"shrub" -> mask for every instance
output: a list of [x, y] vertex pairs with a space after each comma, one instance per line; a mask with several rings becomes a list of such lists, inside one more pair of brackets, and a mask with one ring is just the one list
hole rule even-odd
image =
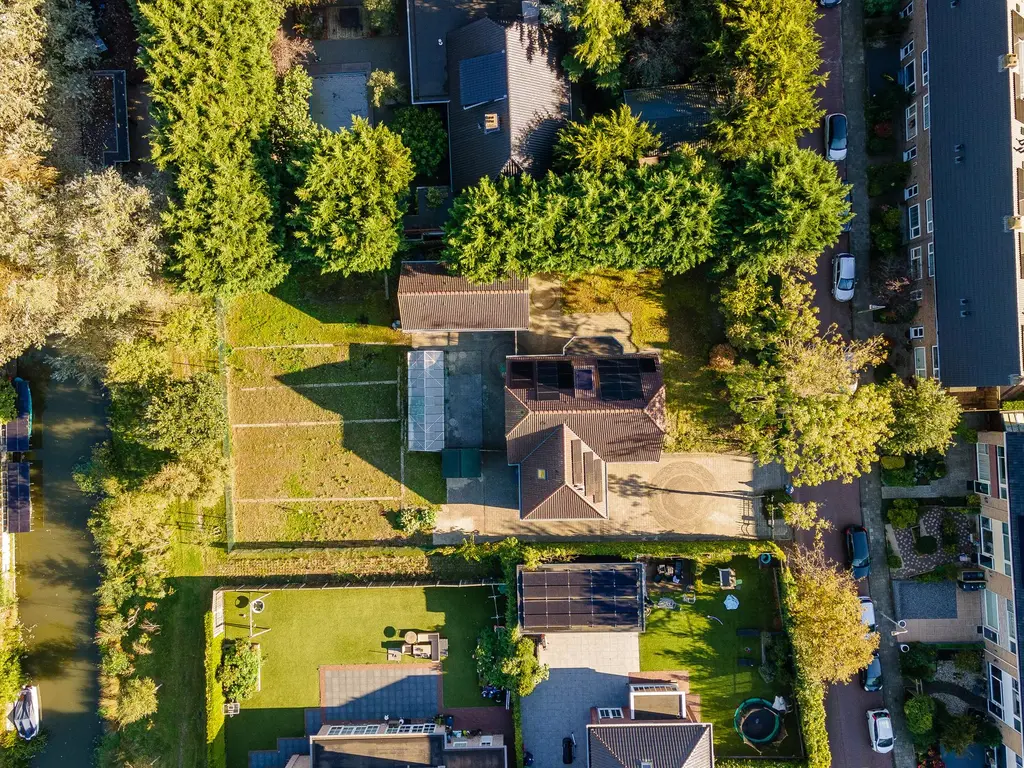
[[945, 563], [930, 571], [916, 576], [915, 580], [928, 583], [934, 583], [953, 580], [957, 579], [959, 572], [959, 567], [954, 563]]
[[901, 469], [906, 466], [906, 461], [904, 457], [900, 456], [882, 456], [880, 460], [881, 467], [888, 470]]
[[520, 635], [518, 629], [498, 628], [500, 629], [485, 629], [480, 635], [475, 655], [478, 674], [481, 681], [499, 688], [509, 690], [520, 696], [529, 695], [539, 683], [547, 679], [549, 675], [549, 668], [537, 661], [534, 641]]
[[968, 673], [980, 674], [982, 670], [983, 658], [983, 650], [979, 648], [977, 649], [965, 649], [958, 651], [954, 657], [954, 665], [957, 670]]
[[965, 713], [951, 717], [943, 723], [940, 736], [940, 742], [943, 748], [955, 753], [961, 755], [974, 743], [978, 728], [978, 717], [971, 713]]
[[436, 511], [428, 508], [405, 508], [399, 513], [398, 522], [398, 526], [400, 530], [410, 535], [421, 532], [432, 532], [436, 524]]
[[394, 31], [396, 20], [395, 0], [364, 0], [363, 4], [367, 14], [368, 25], [373, 32], [388, 34]]
[[949, 513], [945, 513], [940, 525], [940, 530], [942, 539], [945, 544], [957, 542], [959, 537], [957, 527], [955, 521]]
[[937, 663], [937, 650], [932, 646], [922, 643], [909, 643], [910, 650], [900, 655], [900, 665], [903, 675], [910, 678], [927, 682], [934, 679]]
[[433, 176], [447, 152], [448, 137], [438, 111], [428, 107], [408, 106], [397, 111], [392, 128], [401, 136], [403, 144], [409, 148], [417, 174], [424, 176]]
[[888, 205], [883, 205], [872, 214], [872, 223], [870, 227], [872, 247], [883, 254], [893, 252], [900, 248], [902, 241], [902, 216], [899, 207]]
[[712, 370], [720, 372], [730, 370], [734, 368], [737, 356], [736, 350], [732, 345], [725, 343], [721, 343], [712, 347], [709, 358], [709, 366]]
[[932, 536], [919, 536], [914, 543], [914, 548], [917, 553], [921, 555], [928, 555], [935, 554], [938, 550], [938, 540]]
[[8, 380], [2, 380], [0, 383], [0, 424], [4, 424], [15, 419], [17, 414], [16, 409], [16, 392], [12, 382]]
[[894, 499], [891, 502], [887, 512], [887, 520], [893, 527], [902, 529], [911, 527], [917, 523], [920, 517], [920, 510], [918, 501], [915, 499]]
[[864, 14], [868, 17], [876, 17], [892, 15], [896, 10], [901, 0], [865, 0], [864, 5]]
[[[876, 197], [897, 189], [902, 191], [910, 175], [911, 167], [910, 162], [895, 162], [869, 166], [868, 171], [868, 193], [870, 197]], [[889, 132], [891, 135], [891, 123]]]
[[433, 186], [428, 188], [425, 194], [425, 200], [427, 207], [434, 209], [442, 207], [449, 197], [450, 188], [443, 186]]
[[916, 475], [912, 467], [905, 467], [900, 469], [888, 470], [883, 468], [881, 474], [882, 484], [891, 487], [908, 487], [916, 485]]
[[936, 704], [934, 699], [927, 695], [914, 695], [904, 703], [904, 711], [908, 730], [915, 734], [925, 734], [931, 731], [933, 727], [933, 720]]
[[372, 107], [379, 108], [384, 105], [405, 101], [406, 95], [404, 87], [398, 82], [396, 74], [392, 71], [384, 70], [373, 70], [367, 80], [367, 87], [369, 91]]
[[978, 440], [978, 430], [967, 427], [962, 421], [957, 427], [955, 431], [955, 434], [957, 438], [966, 443], [976, 444]]
[[258, 646], [246, 639], [239, 639], [225, 643], [221, 664], [217, 677], [223, 688], [225, 698], [229, 701], [240, 702], [251, 698], [258, 690], [260, 655]]
[[902, 560], [899, 555], [891, 552], [887, 554], [887, 564], [890, 569], [898, 569], [902, 568], [903, 564]]

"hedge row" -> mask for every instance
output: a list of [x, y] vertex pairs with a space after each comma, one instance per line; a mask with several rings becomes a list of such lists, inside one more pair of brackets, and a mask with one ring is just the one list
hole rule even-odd
[[205, 635], [206, 641], [205, 664], [206, 688], [206, 718], [207, 768], [226, 768], [225, 720], [224, 709], [225, 700], [222, 687], [217, 678], [217, 671], [221, 663], [222, 649], [222, 640], [214, 637], [213, 612], [207, 612], [205, 618]]
[[806, 760], [798, 759], [785, 760], [781, 759], [739, 758], [715, 759], [715, 764], [716, 768], [804, 768], [808, 765]]

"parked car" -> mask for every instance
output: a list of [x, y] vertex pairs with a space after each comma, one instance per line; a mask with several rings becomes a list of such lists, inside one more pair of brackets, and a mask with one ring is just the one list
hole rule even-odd
[[876, 692], [882, 690], [882, 673], [880, 660], [877, 651], [874, 652], [872, 660], [866, 668], [860, 672], [860, 678], [862, 687], [865, 691], [872, 692]]
[[833, 270], [833, 283], [832, 292], [834, 299], [841, 302], [852, 301], [856, 284], [855, 269], [855, 257], [849, 253], [839, 253], [834, 256], [832, 264]]
[[[847, 204], [847, 211], [852, 212], [853, 201], [852, 196], [852, 187], [850, 187], [844, 199]], [[841, 225], [842, 232], [847, 233], [852, 232], [852, 218]], [[843, 183], [847, 183], [845, 179]]]
[[859, 597], [861, 613], [861, 619], [870, 632], [874, 632], [876, 628], [875, 611], [873, 603], [870, 597], [864, 596]]
[[572, 734], [568, 737], [563, 738], [562, 746], [563, 748], [563, 754], [562, 759], [564, 764], [568, 765], [574, 763], [576, 748], [576, 742], [574, 734]]
[[842, 0], [819, 0], [819, 6], [829, 8], [839, 6]]
[[870, 574], [870, 560], [867, 531], [863, 526], [850, 526], [845, 531], [846, 545], [848, 557], [853, 572], [853, 576], [857, 581], [866, 577]]
[[866, 714], [872, 751], [880, 753], [888, 753], [892, 751], [894, 746], [894, 738], [891, 718], [887, 708], [868, 710]]
[[846, 116], [842, 113], [831, 113], [826, 117], [825, 126], [825, 146], [827, 159], [831, 161], [840, 161], [845, 160], [847, 153], [848, 129]]

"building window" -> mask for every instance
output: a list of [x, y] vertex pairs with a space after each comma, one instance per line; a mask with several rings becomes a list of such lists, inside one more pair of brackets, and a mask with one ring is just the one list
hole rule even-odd
[[981, 550], [979, 553], [979, 563], [983, 566], [990, 569], [994, 569], [994, 546], [991, 521], [989, 517], [981, 516]]
[[926, 233], [933, 233], [933, 209], [932, 198], [927, 198], [925, 205], [925, 211]]
[[936, 344], [931, 347], [932, 365], [932, 377], [935, 379], [940, 379], [940, 367], [939, 348]]
[[929, 277], [935, 277], [934, 249], [934, 243], [930, 241], [927, 245], [927, 273]]
[[1015, 607], [1012, 599], [1006, 599], [1007, 626], [1008, 642], [1009, 650], [1013, 653], [1017, 653], [1017, 632], [1015, 614]]
[[990, 712], [1001, 720], [1003, 712], [1002, 706], [1003, 702], [1002, 685], [1002, 671], [996, 666], [989, 663], [989, 698], [988, 707]]
[[924, 130], [928, 130], [930, 127], [930, 94], [924, 94], [922, 101], [922, 126]]
[[621, 708], [598, 708], [598, 715], [599, 719], [624, 719], [623, 711]]
[[919, 302], [923, 300], [923, 289], [914, 289], [910, 291], [910, 298], [912, 301]]
[[922, 339], [924, 336], [924, 330], [923, 326], [911, 326], [909, 332], [910, 339]]
[[912, 16], [914, 7], [913, 2], [909, 2], [899, 13], [900, 18], [908, 18]]
[[[907, 219], [908, 223], [907, 230], [907, 236], [910, 241], [921, 236], [920, 204], [915, 204], [908, 207], [907, 214]], [[920, 278], [919, 273], [915, 279]]]
[[999, 488], [999, 498], [1004, 500], [1008, 498], [1007, 465], [1006, 463], [1005, 448], [1000, 445], [996, 447], [997, 457], [997, 473]]
[[546, 478], [546, 469], [538, 469], [536, 470], [537, 478], [541, 480], [545, 480]]
[[983, 626], [985, 638], [998, 645], [999, 619], [999, 596], [995, 593], [985, 588], [984, 592], [983, 611]]
[[975, 488], [976, 492], [981, 493], [987, 496], [990, 495], [990, 484], [991, 478], [989, 453], [987, 444], [981, 443], [976, 443], [977, 480], [975, 484]]
[[1020, 732], [1022, 728], [1021, 717], [1020, 690], [1017, 678], [1011, 677], [1012, 700], [1013, 714], [1013, 726], [1016, 731]]
[[917, 149], [916, 144], [903, 152], [903, 160], [906, 162], [917, 158]]
[[916, 69], [915, 62], [912, 58], [903, 68], [902, 73], [902, 82], [907, 92], [912, 93], [916, 93]]
[[1010, 540], [1010, 530], [1008, 522], [1001, 522], [1002, 542], [1002, 567], [1004, 575], [1011, 577], [1012, 575]]
[[914, 347], [914, 353], [915, 375], [918, 379], [922, 379], [927, 376], [926, 357], [925, 347]]
[[923, 275], [922, 268], [922, 248], [919, 246], [909, 248], [909, 264], [910, 276], [912, 280], [917, 280], [921, 279]]
[[916, 183], [908, 187], [906, 186], [904, 195], [906, 200], [910, 200], [911, 198], [916, 197], [919, 191], [919, 187]]
[[928, 49], [924, 49], [921, 54], [922, 85], [928, 85], [929, 81], [929, 62]]
[[900, 50], [900, 56], [901, 60], [906, 58], [910, 56], [914, 53], [914, 42], [915, 41], [911, 40], [903, 46]]

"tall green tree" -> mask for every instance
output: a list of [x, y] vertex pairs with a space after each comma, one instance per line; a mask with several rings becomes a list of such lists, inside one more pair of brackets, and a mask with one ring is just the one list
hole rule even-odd
[[351, 130], [321, 133], [304, 173], [304, 180], [296, 192], [297, 203], [288, 216], [295, 242], [294, 258], [318, 263], [323, 272], [340, 272], [345, 275], [387, 269], [400, 248], [402, 241], [401, 218], [405, 211], [405, 196], [415, 174], [410, 153], [399, 137], [383, 125], [375, 126], [357, 118]]
[[894, 415], [892, 434], [883, 444], [884, 450], [891, 454], [922, 454], [933, 450], [944, 454], [953, 443], [953, 436], [962, 416], [962, 409], [958, 400], [943, 389], [937, 380], [927, 378], [914, 380], [914, 384], [908, 385], [897, 377], [891, 377], [885, 384], [885, 390], [891, 399]]
[[605, 171], [617, 163], [636, 164], [641, 158], [655, 153], [660, 145], [660, 137], [652, 131], [650, 125], [634, 115], [625, 104], [606, 115], [596, 115], [588, 122], [573, 122], [560, 131], [554, 150], [557, 169], [562, 172], [582, 169], [598, 172]]
[[446, 155], [448, 148], [448, 136], [437, 110], [429, 107], [410, 106], [399, 109], [396, 113], [392, 127], [400, 136], [403, 144], [409, 148], [416, 173], [423, 176], [432, 176]]
[[712, 130], [719, 152], [728, 159], [736, 159], [753, 153], [765, 146], [775, 145], [792, 146], [803, 133], [814, 128], [822, 116], [815, 92], [827, 79], [819, 73], [821, 41], [814, 28], [816, 14], [815, 5], [807, 0], [732, 0], [713, 4], [719, 31], [701, 62], [704, 74], [714, 79], [725, 96], [724, 102], [713, 111]]
[[626, 52], [626, 36], [631, 29], [620, 0], [570, 0], [564, 3], [566, 24], [574, 42], [570, 52], [562, 62], [571, 80], [578, 81], [587, 73], [592, 74], [597, 85], [604, 88], [613, 88], [619, 85], [621, 75], [619, 70]]
[[851, 218], [846, 197], [849, 188], [839, 178], [835, 165], [812, 151], [789, 146], [759, 150], [741, 160], [732, 171], [729, 187], [729, 247], [723, 251], [740, 276], [749, 273], [760, 279], [787, 269], [814, 270], [817, 258], [824, 248], [838, 241], [843, 223]]

